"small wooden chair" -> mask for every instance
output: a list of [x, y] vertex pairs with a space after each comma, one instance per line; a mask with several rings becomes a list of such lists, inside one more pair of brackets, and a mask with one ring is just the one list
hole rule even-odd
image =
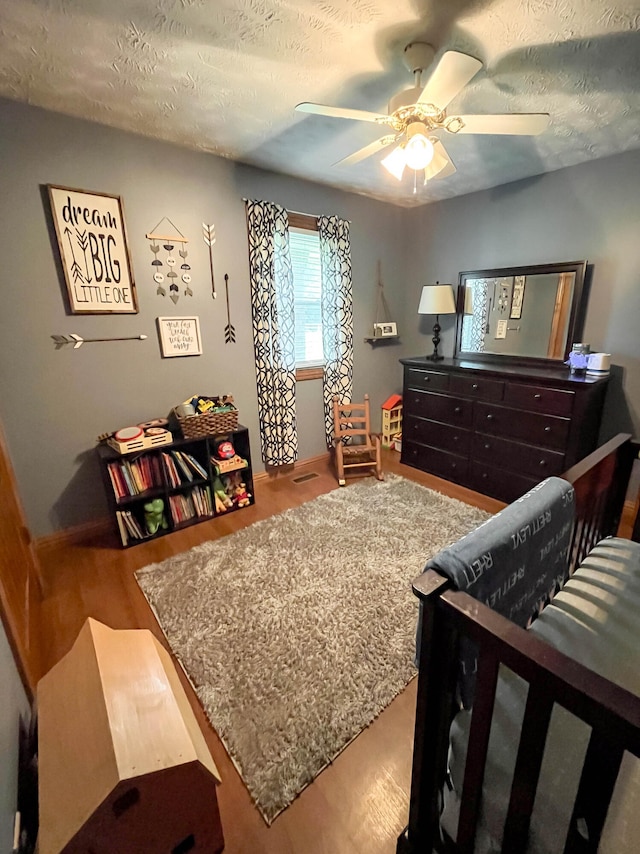
[[364, 403], [340, 403], [338, 396], [334, 395], [333, 402], [334, 436], [333, 442], [334, 461], [339, 485], [344, 487], [346, 470], [358, 468], [375, 468], [375, 474], [378, 480], [384, 480], [381, 459], [381, 442], [379, 434], [371, 433], [370, 420], [369, 396], [365, 395]]

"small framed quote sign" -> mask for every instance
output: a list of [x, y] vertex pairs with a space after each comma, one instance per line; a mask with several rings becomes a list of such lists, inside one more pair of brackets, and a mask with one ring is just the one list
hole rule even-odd
[[137, 298], [126, 237], [122, 203], [119, 196], [48, 185], [50, 204], [72, 314], [138, 313]]
[[189, 356], [202, 354], [199, 319], [196, 315], [189, 317], [157, 317], [158, 331], [162, 356], [167, 357]]

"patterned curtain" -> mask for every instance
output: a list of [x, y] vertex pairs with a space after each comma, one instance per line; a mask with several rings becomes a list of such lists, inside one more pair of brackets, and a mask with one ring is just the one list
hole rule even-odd
[[484, 279], [478, 279], [473, 281], [471, 289], [473, 314], [465, 316], [463, 322], [461, 345], [461, 349], [468, 352], [485, 352], [485, 336], [487, 324], [489, 307], [487, 303], [488, 289], [488, 281]]
[[332, 446], [333, 436], [333, 424], [332, 401], [334, 394], [338, 395], [340, 402], [348, 402], [352, 400], [353, 380], [353, 321], [351, 255], [349, 231], [349, 223], [334, 216], [322, 216], [317, 219], [320, 243], [322, 284], [321, 305], [323, 332], [323, 346], [325, 363], [323, 374], [323, 391], [326, 439], [328, 448]]
[[298, 451], [295, 402], [295, 388], [294, 290], [289, 248], [288, 216], [285, 209], [269, 202], [248, 200], [246, 204], [249, 245], [249, 257], [254, 344], [262, 457], [265, 464], [275, 466], [290, 464], [296, 460]]

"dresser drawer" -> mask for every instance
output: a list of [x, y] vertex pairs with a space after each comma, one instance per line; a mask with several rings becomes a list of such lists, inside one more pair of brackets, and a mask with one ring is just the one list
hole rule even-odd
[[467, 476], [468, 460], [464, 457], [426, 446], [418, 444], [412, 441], [406, 442], [403, 434], [403, 447], [402, 462], [416, 467], [440, 477], [457, 482], [464, 482]]
[[520, 443], [493, 436], [478, 433], [473, 436], [471, 457], [474, 461], [484, 463], [526, 475], [536, 476], [541, 480], [548, 476], [562, 473], [564, 469], [564, 454], [550, 450]]
[[468, 482], [471, 488], [483, 494], [508, 503], [514, 501], [540, 482], [540, 478], [521, 475], [479, 462], [470, 462], [468, 472]]
[[504, 381], [461, 375], [451, 375], [449, 388], [452, 393], [480, 398], [486, 400], [502, 400], [504, 391]]
[[403, 427], [403, 439], [419, 442], [437, 448], [466, 456], [470, 450], [472, 434], [467, 430], [438, 422], [409, 416], [405, 420]]
[[547, 415], [530, 412], [524, 412], [479, 401], [475, 403], [474, 428], [478, 432], [529, 442], [535, 445], [553, 450], [564, 451], [569, 433], [570, 420], [551, 415]]
[[575, 395], [574, 391], [569, 391], [525, 384], [508, 382], [505, 389], [504, 402], [514, 407], [527, 410], [552, 414], [570, 416], [572, 411]]
[[408, 387], [424, 389], [430, 389], [446, 391], [449, 387], [449, 374], [441, 372], [419, 369], [408, 367], [405, 370], [405, 383]]
[[412, 390], [405, 396], [404, 407], [405, 415], [417, 415], [422, 417], [447, 423], [462, 427], [470, 427], [472, 422], [473, 401], [451, 397], [441, 394]]

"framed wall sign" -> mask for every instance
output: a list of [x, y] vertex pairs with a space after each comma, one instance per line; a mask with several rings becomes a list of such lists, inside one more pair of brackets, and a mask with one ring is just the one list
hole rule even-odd
[[524, 296], [526, 276], [515, 276], [514, 281], [510, 315], [510, 319], [520, 319], [522, 315], [522, 311]]
[[199, 318], [195, 316], [189, 317], [158, 317], [157, 320], [160, 345], [163, 357], [171, 357], [201, 355], [202, 351], [199, 322]]
[[126, 236], [121, 197], [101, 193], [48, 185], [50, 204], [72, 314], [138, 313], [137, 297]]

